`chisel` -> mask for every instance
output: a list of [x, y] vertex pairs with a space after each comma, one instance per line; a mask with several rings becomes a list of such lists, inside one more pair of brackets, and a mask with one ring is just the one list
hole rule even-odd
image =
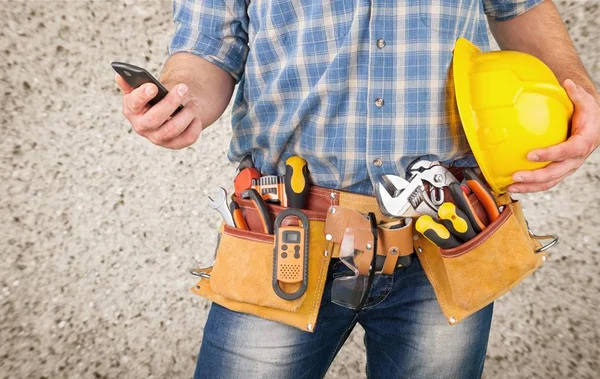
[[298, 156], [292, 156], [286, 160], [285, 186], [286, 204], [281, 204], [290, 208], [304, 209], [308, 191], [308, 171], [307, 162], [302, 158]]
[[455, 236], [465, 242], [475, 237], [476, 234], [470, 222], [465, 214], [453, 204], [449, 202], [445, 202], [438, 208], [438, 214], [443, 225]]
[[469, 200], [467, 195], [463, 191], [460, 184], [456, 183], [449, 183], [449, 189], [451, 193], [453, 199], [456, 204], [457, 208], [461, 210], [466, 216], [466, 217], [470, 222], [472, 227], [476, 234], [480, 233], [486, 226], [478, 217]]
[[450, 249], [458, 246], [461, 244], [456, 237], [453, 236], [445, 226], [438, 222], [428, 215], [424, 215], [419, 217], [415, 225], [416, 230], [422, 234], [433, 243], [444, 249]]
[[499, 216], [499, 211], [498, 206], [492, 194], [487, 187], [479, 178], [472, 169], [467, 168], [463, 170], [463, 175], [465, 179], [467, 184], [481, 203], [486, 211], [488, 215], [490, 223], [496, 220]]

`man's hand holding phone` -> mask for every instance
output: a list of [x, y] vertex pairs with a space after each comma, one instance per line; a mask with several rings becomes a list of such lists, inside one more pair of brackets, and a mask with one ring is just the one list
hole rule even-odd
[[[143, 84], [136, 88], [129, 84], [122, 76], [117, 73], [114, 79], [123, 92], [123, 114], [129, 121], [135, 131], [155, 144], [166, 148], [179, 149], [189, 146], [196, 142], [203, 128], [203, 124], [199, 116], [200, 110], [188, 93], [188, 87], [184, 84], [178, 84], [169, 89], [168, 93], [153, 106], [149, 102], [154, 99], [161, 89], [155, 84], [151, 82]], [[181, 104], [185, 105], [181, 110], [177, 112]]]

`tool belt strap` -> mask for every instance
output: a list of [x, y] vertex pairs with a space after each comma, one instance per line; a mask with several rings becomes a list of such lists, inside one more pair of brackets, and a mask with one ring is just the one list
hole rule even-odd
[[[331, 252], [333, 258], [338, 258], [340, 243], [348, 226], [359, 229], [361, 221], [368, 224], [368, 220], [364, 216], [371, 212], [375, 214], [377, 221], [385, 223], [396, 220], [382, 214], [375, 197], [315, 186], [311, 186], [307, 194], [306, 209], [302, 210], [310, 220], [326, 221], [325, 228], [325, 233], [331, 235], [331, 241], [335, 243]], [[383, 227], [379, 227], [378, 237], [379, 243], [377, 251], [378, 255], [386, 256], [383, 273], [389, 275], [395, 270], [398, 257], [409, 255], [413, 252], [413, 238], [416, 232], [411, 221], [403, 227], [398, 229], [387, 229]], [[251, 230], [261, 230], [260, 221], [255, 208], [246, 199], [237, 199], [245, 213], [247, 222]], [[487, 214], [475, 196], [471, 195], [470, 199], [477, 214], [483, 218], [487, 219]], [[368, 234], [364, 234], [364, 239], [369, 238]], [[445, 194], [449, 200], [449, 192]], [[331, 209], [335, 209], [335, 213], [331, 213]]]
[[[329, 204], [325, 227], [325, 233], [331, 235], [331, 241], [335, 243], [332, 253], [333, 258], [339, 258], [339, 247], [347, 227], [363, 230], [368, 229], [369, 222], [364, 216], [371, 212], [375, 214], [378, 221], [384, 223], [395, 220], [382, 214], [375, 197], [314, 186], [309, 190], [308, 205], [309, 209], [323, 210]], [[378, 255], [386, 256], [382, 273], [390, 275], [395, 270], [398, 257], [413, 254], [414, 240], [418, 240], [418, 236], [411, 219], [406, 219], [406, 225], [397, 229], [391, 229], [380, 226], [378, 230], [378, 238], [379, 242], [377, 251]], [[487, 214], [484, 208], [475, 195], [471, 194], [469, 198], [475, 212], [481, 220], [487, 221]], [[365, 240], [361, 241], [355, 241], [355, 245], [366, 243], [366, 239], [372, 239], [372, 235], [366, 232], [361, 234]], [[508, 196], [502, 196], [497, 199], [499, 205], [505, 204], [510, 200]], [[445, 199], [452, 202], [452, 197], [446, 187], [445, 191]], [[461, 177], [460, 172], [456, 172], [454, 176]], [[356, 233], [355, 240], [360, 237]]]

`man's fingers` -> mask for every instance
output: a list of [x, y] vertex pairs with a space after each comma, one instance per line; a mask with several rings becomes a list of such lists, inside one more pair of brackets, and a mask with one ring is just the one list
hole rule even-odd
[[513, 179], [517, 183], [545, 183], [555, 181], [573, 173], [579, 167], [583, 164], [584, 160], [571, 159], [564, 161], [552, 163], [545, 167], [537, 170], [529, 171], [521, 171], [514, 174]]
[[196, 110], [194, 106], [190, 103], [181, 110], [178, 114], [156, 129], [147, 134], [146, 137], [155, 144], [163, 146], [168, 142], [173, 140], [184, 132], [191, 124], [194, 120]]
[[534, 150], [528, 153], [527, 158], [528, 160], [532, 161], [553, 162], [562, 161], [573, 158], [585, 158], [590, 153], [589, 148], [590, 150], [589, 144], [585, 138], [580, 134], [574, 134], [565, 141], [565, 142], [543, 149]]
[[146, 83], [134, 90], [129, 94], [124, 96], [124, 111], [126, 116], [131, 115], [135, 115], [141, 113], [144, 109], [146, 105], [150, 100], [156, 96], [158, 89], [154, 84], [150, 83]]
[[192, 123], [182, 133], [172, 140], [165, 143], [160, 146], [166, 147], [172, 149], [179, 149], [184, 148], [190, 146], [195, 143], [198, 139], [203, 129], [203, 125], [201, 121], [197, 118], [192, 121]]
[[566, 79], [563, 84], [563, 86], [567, 92], [569, 97], [578, 111], [582, 111], [586, 109], [592, 107], [598, 107], [596, 102], [592, 95], [588, 93], [585, 89], [574, 82], [570, 79]]
[[128, 94], [134, 90], [134, 88], [129, 85], [118, 73], [115, 73], [115, 81], [124, 94]]
[[575, 107], [572, 122], [572, 134], [565, 142], [543, 149], [534, 150], [528, 153], [527, 159], [533, 161], [562, 161], [573, 158], [584, 158], [588, 156], [594, 148], [593, 143], [589, 141], [588, 131], [586, 127], [590, 120], [591, 115], [596, 114], [598, 106], [593, 97], [582, 87], [578, 85], [568, 78], [564, 81], [563, 85]]
[[515, 184], [508, 187], [508, 193], [529, 193], [545, 191], [555, 186], [562, 181], [563, 178], [549, 182], [541, 183], [529, 183]]
[[170, 91], [161, 101], [151, 108], [144, 115], [139, 121], [139, 126], [143, 129], [147, 130], [154, 129], [166, 122], [177, 108], [182, 104], [188, 89], [185, 84], [179, 84]]

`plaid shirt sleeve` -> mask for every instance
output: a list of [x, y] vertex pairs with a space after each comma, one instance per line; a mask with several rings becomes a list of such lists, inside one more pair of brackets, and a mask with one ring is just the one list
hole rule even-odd
[[545, 0], [483, 0], [483, 4], [484, 10], [487, 16], [497, 21], [503, 21], [511, 19], [522, 14], [543, 2]]
[[216, 65], [230, 74], [238, 82], [243, 73], [248, 50], [248, 38], [247, 29], [248, 25], [247, 6], [246, 0], [174, 0], [173, 6], [174, 20], [177, 25], [176, 30], [169, 47], [169, 55], [179, 52], [189, 52], [201, 57]]

